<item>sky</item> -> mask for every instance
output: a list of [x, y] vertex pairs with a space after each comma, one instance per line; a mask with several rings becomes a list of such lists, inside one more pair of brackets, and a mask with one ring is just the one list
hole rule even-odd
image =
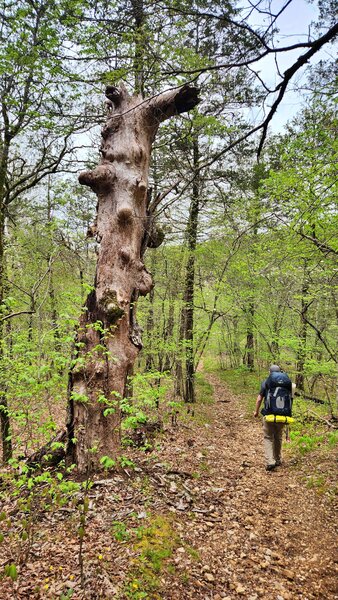
[[[278, 46], [288, 46], [299, 42], [308, 40], [309, 30], [312, 35], [312, 39], [319, 35], [311, 24], [319, 18], [316, 3], [310, 4], [304, 0], [293, 0], [278, 19], [279, 28], [278, 41]], [[279, 108], [272, 121], [270, 131], [279, 132], [284, 128], [286, 123], [298, 113], [306, 101], [306, 97], [294, 88], [306, 81], [305, 68], [302, 68], [293, 78]], [[280, 79], [277, 75], [274, 55], [270, 55], [259, 62], [260, 74], [270, 88], [279, 83]], [[279, 69], [282, 73], [295, 62], [298, 57], [306, 52], [305, 48], [285, 53], [281, 53], [278, 57], [278, 63]], [[329, 58], [333, 53], [332, 46], [324, 49], [312, 57], [310, 64], [314, 65], [322, 59]], [[263, 27], [267, 25], [266, 17], [255, 13], [250, 19], [250, 25]], [[277, 13], [284, 4], [286, 0], [272, 0], [271, 5], [273, 12]], [[263, 115], [262, 110], [259, 114], [255, 113], [255, 119], [261, 119]]]

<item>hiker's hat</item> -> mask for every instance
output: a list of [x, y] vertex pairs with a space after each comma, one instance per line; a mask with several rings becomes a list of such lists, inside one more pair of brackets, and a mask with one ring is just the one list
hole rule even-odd
[[277, 365], [272, 364], [270, 367], [270, 373], [275, 372], [281, 372], [281, 368]]

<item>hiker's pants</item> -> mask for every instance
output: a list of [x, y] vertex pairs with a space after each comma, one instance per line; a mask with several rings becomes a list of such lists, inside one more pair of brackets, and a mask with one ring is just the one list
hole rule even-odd
[[282, 438], [284, 423], [272, 422], [267, 422], [264, 418], [263, 421], [264, 447], [265, 451], [266, 463], [269, 465], [275, 464], [277, 461], [281, 461]]

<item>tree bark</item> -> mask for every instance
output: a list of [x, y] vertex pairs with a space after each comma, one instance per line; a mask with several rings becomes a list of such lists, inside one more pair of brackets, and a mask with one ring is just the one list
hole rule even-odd
[[306, 355], [307, 333], [307, 319], [306, 319], [309, 306], [307, 295], [309, 290], [309, 286], [307, 270], [307, 266], [305, 262], [304, 277], [301, 292], [301, 300], [300, 323], [299, 343], [298, 348], [296, 362], [296, 379], [295, 381], [297, 389], [304, 391], [304, 370]]
[[135, 24], [134, 27], [134, 45], [135, 43], [134, 58], [135, 86], [135, 93], [144, 97], [145, 93], [144, 86], [144, 75], [145, 71], [144, 67], [145, 53], [145, 34], [144, 30], [145, 20], [145, 16], [143, 0], [131, 0], [132, 10]]
[[254, 303], [252, 299], [250, 299], [247, 314], [247, 327], [246, 342], [245, 359], [245, 363], [247, 367], [250, 371], [254, 371], [254, 326], [255, 308]]
[[102, 456], [114, 457], [118, 452], [120, 440], [120, 409], [119, 402], [125, 395], [127, 377], [142, 346], [139, 326], [136, 321], [136, 305], [138, 297], [149, 293], [153, 285], [151, 276], [142, 262], [142, 250], [144, 238], [149, 239], [147, 206], [148, 202], [148, 174], [151, 149], [159, 124], [166, 119], [193, 108], [199, 102], [197, 88], [189, 86], [167, 91], [155, 97], [144, 101], [140, 96], [129, 96], [126, 89], [109, 86], [106, 90], [110, 111], [102, 131], [101, 162], [93, 171], [81, 173], [79, 177], [80, 183], [89, 186], [98, 196], [97, 217], [94, 229], [99, 247], [94, 287], [88, 298], [80, 320], [75, 343], [76, 352], [69, 378], [69, 402], [67, 459], [77, 465], [79, 472], [84, 473], [97, 469]]
[[198, 170], [199, 162], [199, 146], [198, 137], [195, 136], [193, 142], [193, 163], [195, 174], [193, 184], [192, 195], [187, 232], [188, 258], [186, 269], [185, 291], [184, 296], [185, 330], [185, 361], [186, 379], [184, 397], [185, 402], [191, 403], [195, 402], [195, 376], [194, 353], [194, 298], [195, 276], [195, 255], [197, 240], [198, 220], [200, 205], [200, 179]]
[[[166, 328], [164, 332], [164, 340], [169, 343], [173, 338], [175, 321], [174, 316], [174, 300], [175, 302], [174, 296], [171, 290], [169, 290], [169, 301], [168, 318]], [[170, 371], [172, 367], [173, 359], [171, 350], [166, 350], [165, 359], [163, 367], [164, 371]]]
[[[0, 145], [0, 152], [1, 156], [0, 167], [0, 310], [2, 310], [5, 294], [5, 210], [6, 188], [6, 177], [8, 165], [9, 147], [8, 131], [6, 130], [4, 143]], [[0, 423], [2, 446], [2, 456], [5, 464], [12, 456], [12, 443], [10, 435], [10, 424], [9, 409], [7, 399], [7, 390], [6, 379], [3, 373], [3, 367], [1, 370], [2, 374], [0, 380]], [[3, 361], [4, 351], [4, 326], [2, 321], [0, 324], [0, 366]]]
[[146, 325], [146, 332], [148, 344], [145, 365], [145, 371], [151, 371], [154, 365], [153, 362], [153, 356], [152, 352], [153, 346], [154, 326], [154, 293], [153, 288], [150, 292], [149, 303], [149, 311], [147, 316]]

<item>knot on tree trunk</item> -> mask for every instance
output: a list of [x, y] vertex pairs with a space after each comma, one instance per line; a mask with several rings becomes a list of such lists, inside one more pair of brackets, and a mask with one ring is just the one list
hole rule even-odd
[[152, 248], [158, 248], [163, 242], [165, 238], [165, 233], [161, 226], [157, 224], [153, 224], [150, 231], [147, 242], [147, 247]]
[[130, 337], [131, 342], [140, 350], [143, 348], [142, 338], [142, 334], [143, 330], [136, 321], [131, 328]]
[[116, 172], [113, 166], [105, 163], [97, 166], [94, 170], [82, 172], [79, 176], [79, 182], [81, 185], [85, 185], [91, 188], [95, 192], [97, 192], [105, 190], [109, 190], [113, 184], [116, 177]]
[[106, 318], [110, 324], [116, 323], [119, 319], [123, 317], [125, 313], [124, 309], [120, 306], [117, 299], [117, 295], [116, 291], [107, 289], [104, 293], [102, 297], [98, 302], [99, 308], [104, 314]]
[[127, 93], [126, 89], [123, 87], [117, 88], [116, 86], [108, 85], [107, 87], [106, 85], [105, 95], [108, 100], [113, 106], [118, 107], [121, 103], [123, 98]]
[[117, 211], [117, 218], [120, 225], [120, 226], [124, 227], [128, 227], [132, 222], [133, 221], [134, 209], [133, 205], [131, 201], [124, 201], [119, 204]]
[[151, 275], [144, 266], [142, 266], [142, 270], [140, 273], [140, 278], [138, 284], [138, 290], [140, 295], [143, 296], [147, 295], [152, 289], [154, 285], [153, 280]]

